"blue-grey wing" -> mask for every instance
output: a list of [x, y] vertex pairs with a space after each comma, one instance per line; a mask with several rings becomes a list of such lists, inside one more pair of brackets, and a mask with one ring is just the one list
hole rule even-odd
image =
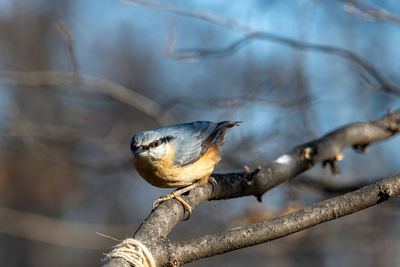
[[216, 123], [207, 121], [199, 121], [190, 123], [173, 126], [169, 130], [173, 132], [174, 139], [170, 141], [173, 145], [176, 151], [175, 152], [174, 164], [181, 167], [188, 165], [196, 161], [205, 154], [207, 150], [211, 145], [216, 144], [219, 146], [223, 145], [225, 133], [227, 128], [230, 128], [240, 124], [240, 122], [235, 122], [225, 121]]

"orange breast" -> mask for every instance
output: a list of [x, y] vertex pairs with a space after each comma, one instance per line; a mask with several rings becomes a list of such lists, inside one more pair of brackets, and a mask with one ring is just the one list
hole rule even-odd
[[[216, 144], [210, 146], [203, 156], [195, 162], [187, 166], [181, 167], [174, 166], [173, 162], [174, 154], [176, 153], [172, 153], [167, 157], [161, 160], [150, 160], [146, 158], [139, 158], [133, 160], [134, 165], [140, 175], [152, 185], [163, 188], [175, 188], [187, 186], [203, 178], [210, 176], [215, 166], [220, 160], [220, 149]], [[175, 151], [170, 143], [171, 151]]]

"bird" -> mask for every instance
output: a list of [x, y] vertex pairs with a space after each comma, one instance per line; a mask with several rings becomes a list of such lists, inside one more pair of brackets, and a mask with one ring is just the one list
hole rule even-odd
[[173, 125], [139, 132], [133, 135], [130, 146], [131, 150], [130, 160], [140, 176], [153, 186], [161, 188], [178, 188], [173, 192], [154, 201], [153, 210], [161, 203], [170, 199], [177, 199], [188, 213], [187, 220], [191, 215], [191, 206], [182, 199], [181, 195], [194, 188], [204, 185], [209, 181], [214, 185], [216, 184], [215, 179], [210, 176], [214, 169], [221, 159], [220, 155], [222, 147], [225, 142], [225, 137], [228, 129], [240, 125], [242, 121], [223, 121], [219, 122], [200, 121]]

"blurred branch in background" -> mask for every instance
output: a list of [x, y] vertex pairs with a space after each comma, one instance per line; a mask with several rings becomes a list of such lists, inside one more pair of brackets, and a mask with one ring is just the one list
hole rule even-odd
[[[95, 172], [104, 174], [123, 171], [126, 169], [126, 157], [125, 153], [120, 153], [120, 143], [126, 144], [120, 139], [125, 138], [126, 129], [129, 128], [126, 122], [116, 121], [111, 128], [106, 137], [102, 138], [95, 135], [91, 135], [77, 128], [45, 123], [32, 122], [24, 117], [19, 107], [16, 103], [12, 103], [11, 121], [5, 125], [6, 130], [2, 132], [3, 137], [19, 137], [26, 146], [24, 155], [40, 160], [45, 160], [48, 162], [60, 164], [73, 168], [81, 168], [90, 169]], [[84, 138], [88, 139], [87, 143], [91, 146], [103, 151], [107, 153], [107, 159], [102, 161], [98, 158], [93, 162], [89, 160], [78, 159], [74, 157], [70, 158], [60, 150], [55, 153], [55, 146], [46, 145], [44, 141], [49, 141], [65, 143], [72, 142], [77, 142]]]
[[16, 134], [21, 137], [22, 140], [31, 152], [36, 151], [30, 155], [39, 159], [52, 158], [49, 153], [47, 148], [39, 139], [34, 137], [36, 136], [31, 134], [34, 130], [29, 120], [25, 118], [21, 111], [16, 103], [12, 103], [12, 107], [11, 108], [13, 117], [13, 122], [11, 125], [10, 133]]
[[189, 106], [193, 108], [202, 108], [225, 109], [237, 109], [241, 108], [248, 103], [255, 103], [267, 106], [268, 107], [280, 109], [290, 109], [299, 107], [305, 105], [309, 105], [315, 100], [312, 96], [308, 96], [308, 95], [292, 100], [273, 99], [265, 98], [255, 94], [254, 95], [249, 92], [248, 94], [240, 96], [232, 97], [214, 97], [213, 99], [203, 98], [205, 99], [199, 98], [183, 97], [170, 101], [165, 105], [165, 109], [167, 110], [178, 104]]
[[233, 30], [247, 34], [250, 34], [254, 32], [251, 28], [236, 21], [225, 17], [221, 15], [210, 10], [202, 9], [188, 9], [182, 6], [174, 4], [170, 2], [168, 3], [164, 2], [141, 0], [122, 0], [122, 2], [133, 4], [142, 7], [157, 10], [178, 14], [183, 16], [192, 17], [224, 27], [228, 27]]
[[65, 43], [67, 47], [69, 55], [71, 59], [72, 69], [72, 73], [77, 74], [78, 70], [78, 65], [76, 57], [74, 45], [72, 37], [70, 32], [65, 22], [60, 20], [60, 21], [55, 22], [55, 28]]
[[328, 54], [336, 55], [349, 60], [353, 62], [359, 66], [372, 76], [378, 83], [381, 90], [400, 96], [400, 87], [393, 84], [387, 80], [376, 68], [370, 61], [347, 49], [328, 45], [322, 45], [299, 41], [271, 33], [255, 30], [234, 20], [225, 17], [219, 14], [203, 9], [190, 9], [171, 3], [164, 3], [153, 1], [131, 0], [122, 0], [125, 2], [134, 4], [141, 7], [164, 11], [180, 15], [191, 17], [215, 24], [234, 31], [244, 34], [245, 36], [235, 41], [225, 48], [217, 49], [203, 49], [199, 48], [187, 49], [181, 49], [175, 50], [173, 47], [174, 42], [170, 40], [167, 43], [167, 55], [177, 60], [195, 60], [203, 58], [216, 58], [229, 56], [250, 43], [255, 40], [262, 40], [279, 43], [296, 49], [316, 51]]
[[365, 20], [371, 21], [376, 20], [382, 21], [389, 22], [400, 25], [400, 16], [393, 13], [372, 3], [368, 3], [367, 1], [353, 0], [338, 0], [344, 3], [344, 10], [348, 13]]
[[0, 83], [11, 85], [28, 86], [38, 86], [53, 85], [58, 86], [81, 87], [87, 88], [106, 95], [112, 98], [128, 105], [142, 112], [154, 120], [160, 125], [167, 125], [175, 122], [172, 118], [159, 104], [145, 96], [114, 82], [101, 78], [79, 74], [79, 75], [68, 73], [53, 71], [34, 71], [30, 72], [16, 71], [2, 71], [0, 74]]
[[[313, 190], [323, 194], [325, 196], [335, 196], [351, 192], [360, 188], [368, 185], [372, 179], [356, 179], [361, 181], [359, 182], [347, 182], [337, 183], [336, 181], [332, 181], [331, 177], [316, 177], [309, 175], [302, 174], [304, 175], [299, 176], [298, 179], [291, 180], [288, 182], [289, 186], [293, 187], [299, 191], [303, 190]], [[307, 192], [306, 195], [310, 195]]]
[[400, 95], [400, 87], [392, 84], [384, 78], [383, 74], [380, 73], [373, 64], [364, 58], [349, 50], [333, 46], [321, 45], [298, 41], [273, 34], [265, 32], [255, 32], [245, 37], [239, 39], [225, 48], [219, 49], [202, 49], [198, 48], [188, 49], [180, 49], [175, 51], [171, 51], [171, 56], [179, 60], [210, 58], [216, 58], [229, 56], [236, 52], [254, 40], [263, 40], [275, 42], [290, 46], [296, 49], [307, 50], [311, 50], [343, 57], [353, 62], [359, 66], [372, 76], [380, 85], [380, 89], [393, 94]]
[[132, 229], [133, 225], [112, 225], [92, 224], [62, 220], [49, 217], [32, 213], [20, 211], [4, 207], [0, 207], [0, 216], [2, 219], [0, 225], [0, 233], [8, 234], [27, 239], [43, 242], [54, 245], [77, 248], [96, 249], [101, 249], [109, 247], [113, 242], [95, 233], [114, 235], [119, 235], [122, 237]]

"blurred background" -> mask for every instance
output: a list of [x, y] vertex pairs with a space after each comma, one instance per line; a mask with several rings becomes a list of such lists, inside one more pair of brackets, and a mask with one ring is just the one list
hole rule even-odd
[[[272, 0], [230, 1], [213, 1], [207, 0], [166, 2], [93, 0], [78, 1], [44, 0], [0, 0], [0, 266], [99, 266], [103, 254], [118, 242], [99, 234], [121, 239], [131, 236], [147, 216], [155, 199], [172, 191], [153, 187], [140, 178], [128, 161], [130, 137], [136, 132], [170, 124], [201, 120], [241, 120], [245, 122], [229, 134], [217, 172], [242, 171], [245, 164], [251, 168], [268, 164], [294, 146], [319, 137], [347, 123], [379, 119], [390, 108], [400, 108], [400, 7], [397, 0], [363, 1]], [[275, 241], [187, 264], [193, 266], [400, 266], [400, 200], [395, 200]], [[252, 197], [205, 203], [198, 207], [189, 221], [180, 223], [170, 234], [170, 239], [183, 239], [255, 222], [283, 214], [376, 181], [399, 170], [399, 137], [394, 137], [389, 140], [373, 145], [367, 154], [356, 154], [350, 148], [344, 152], [344, 160], [340, 162], [341, 174], [333, 176], [328, 169], [318, 166], [290, 182], [283, 184], [264, 195], [262, 204]]]

